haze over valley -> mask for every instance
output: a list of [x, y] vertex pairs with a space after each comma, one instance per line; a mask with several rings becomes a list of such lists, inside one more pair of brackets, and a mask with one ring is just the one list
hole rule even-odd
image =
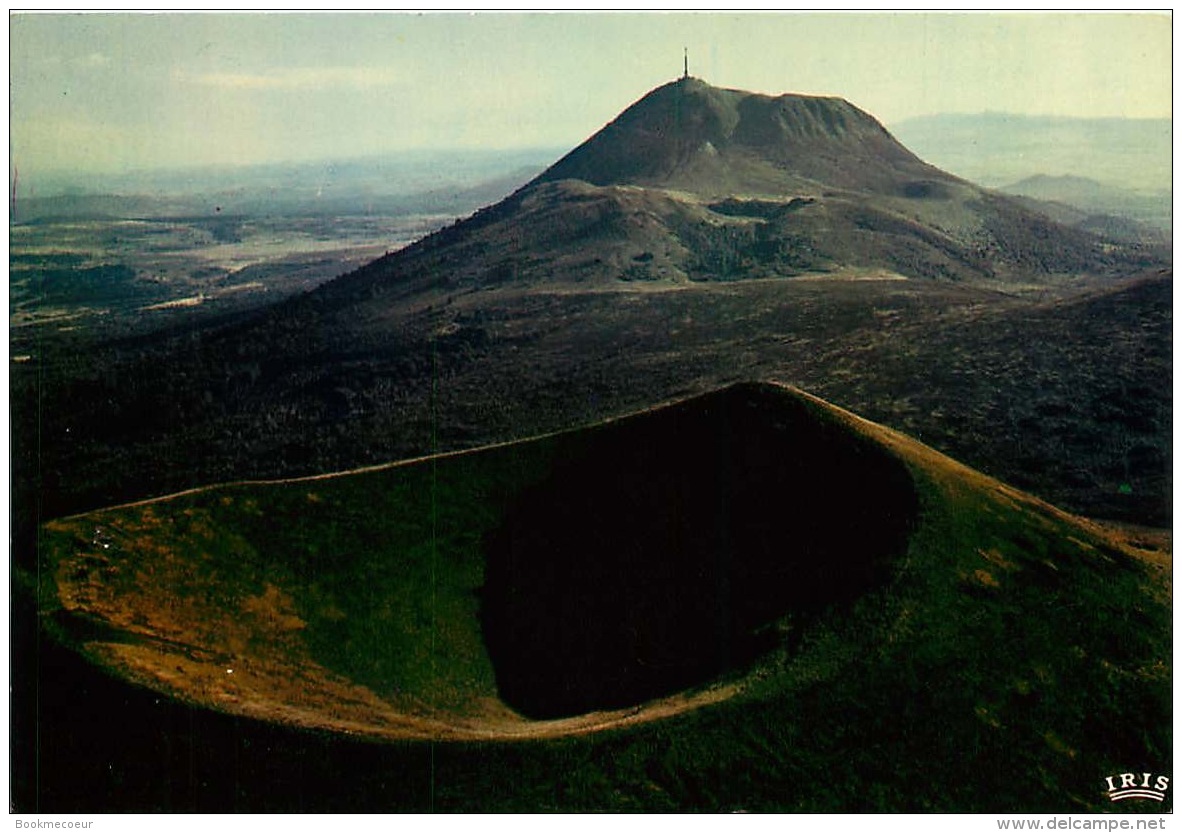
[[[400, 247], [511, 191], [539, 170], [547, 157], [544, 151], [490, 153], [416, 153], [408, 157], [217, 169], [180, 169], [109, 176], [59, 174], [39, 183], [54, 196], [27, 196], [33, 185], [16, 183], [10, 227], [10, 306], [12, 327], [20, 329], [36, 324], [91, 330], [98, 338], [172, 324], [176, 311], [223, 313], [268, 303], [315, 286]], [[15, 333], [12, 346], [18, 356], [26, 339], [42, 340], [44, 333]]]

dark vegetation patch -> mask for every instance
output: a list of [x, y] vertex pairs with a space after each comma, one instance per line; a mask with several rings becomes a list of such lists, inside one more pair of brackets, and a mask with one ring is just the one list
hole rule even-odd
[[1003, 262], [1013, 269], [1050, 273], [1063, 273], [1117, 269], [1143, 269], [1160, 265], [1163, 258], [1163, 247], [1159, 245], [1130, 245], [1117, 247], [1079, 228], [1068, 228], [1053, 221], [1041, 213], [1004, 210], [1009, 198], [985, 192], [980, 200], [988, 210], [982, 211], [989, 240], [982, 254], [991, 259]]
[[935, 445], [953, 457], [1069, 509], [1095, 517], [1125, 519], [1162, 527], [1170, 524], [1172, 386], [1171, 279], [1130, 283], [1118, 291], [1097, 293], [1070, 300], [961, 315], [941, 315], [921, 327], [924, 337], [910, 350], [897, 349], [913, 337], [909, 327], [889, 330], [890, 336], [862, 351], [836, 350], [828, 356], [828, 374], [810, 370], [807, 388]]
[[754, 217], [766, 219], [776, 218], [790, 212], [797, 211], [809, 205], [815, 204], [816, 200], [810, 197], [795, 197], [786, 202], [751, 199], [741, 199], [731, 198], [713, 203], [708, 206], [714, 212], [728, 216], [743, 217]]
[[[187, 220], [196, 228], [201, 229], [208, 233], [216, 243], [241, 243], [243, 239], [243, 224], [249, 219], [244, 216], [237, 216], [223, 215], [220, 216]], [[187, 218], [178, 218], [178, 221], [184, 222]]]
[[91, 267], [71, 266], [64, 264], [55, 268], [43, 268], [29, 273], [29, 279], [20, 295], [31, 296], [30, 300], [43, 304], [87, 304], [104, 303], [113, 296], [123, 299], [128, 298], [143, 297], [150, 295], [134, 285], [135, 271], [124, 264], [105, 264]]
[[528, 716], [553, 717], [632, 704], [686, 688], [744, 665], [781, 641], [771, 624], [788, 614], [806, 619], [833, 605], [845, 605], [888, 575], [891, 561], [905, 550], [917, 503], [907, 472], [899, 462], [798, 401], [755, 387], [740, 387], [592, 433], [554, 466], [549, 476], [515, 500], [489, 542], [483, 622], [502, 697]]
[[947, 183], [935, 180], [917, 180], [903, 183], [899, 189], [900, 195], [910, 199], [947, 199], [953, 196], [952, 190]]
[[[787, 221], [750, 224], [715, 223], [682, 219], [674, 227], [677, 240], [692, 254], [685, 268], [692, 279], [727, 281], [774, 276], [791, 276], [812, 270], [824, 271], [835, 266], [838, 261], [829, 243], [819, 240], [808, 225], [798, 225]], [[781, 219], [784, 215], [778, 212], [774, 216]]]
[[29, 253], [10, 253], [9, 260], [12, 271], [25, 270], [32, 266], [37, 266], [49, 268], [77, 267], [87, 260], [84, 255], [73, 253], [39, 252], [31, 252]]

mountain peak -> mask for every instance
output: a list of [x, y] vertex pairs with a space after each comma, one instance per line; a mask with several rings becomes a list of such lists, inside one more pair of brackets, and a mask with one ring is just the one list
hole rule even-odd
[[429, 288], [524, 286], [561, 283], [591, 288], [839, 274], [986, 282], [990, 286], [1055, 274], [1103, 273], [1146, 261], [1138, 252], [1118, 250], [1084, 230], [1066, 227], [1002, 195], [991, 193], [922, 162], [892, 137], [876, 119], [841, 98], [788, 94], [774, 96], [716, 87], [687, 75], [651, 90], [598, 132], [510, 197], [323, 291], [355, 299], [368, 295], [376, 283], [387, 283], [391, 268]]
[[874, 188], [933, 174], [933, 170], [900, 145], [877, 120], [842, 98], [786, 94], [774, 96], [714, 86], [688, 75], [655, 88], [540, 176], [538, 180], [579, 179], [597, 185], [639, 185], [731, 194], [739, 192], [797, 191], [806, 182], [839, 188]]

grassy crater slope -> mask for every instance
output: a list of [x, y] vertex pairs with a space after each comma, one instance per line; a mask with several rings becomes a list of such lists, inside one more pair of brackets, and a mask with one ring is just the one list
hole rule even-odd
[[[436, 809], [1083, 810], [1109, 808], [1103, 777], [1118, 771], [1161, 771], [1171, 756], [1168, 569], [1164, 553], [1060, 512], [901, 436], [798, 392], [773, 385], [743, 385], [581, 431], [329, 477], [223, 486], [51, 522], [43, 528], [40, 606], [46, 629], [115, 675], [199, 708], [345, 735], [461, 741], [432, 756], [429, 806]], [[360, 775], [343, 790], [372, 809], [422, 808], [417, 799]], [[262, 774], [254, 802], [238, 794], [234, 809], [282, 808]], [[412, 759], [416, 743], [382, 752], [360, 745], [333, 754]], [[291, 807], [314, 805], [319, 783], [305, 786]]]

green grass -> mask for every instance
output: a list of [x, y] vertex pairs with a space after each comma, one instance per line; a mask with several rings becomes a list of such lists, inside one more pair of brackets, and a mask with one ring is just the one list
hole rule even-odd
[[[436, 748], [434, 807], [447, 810], [1049, 811], [1146, 809], [1107, 803], [1103, 778], [1119, 771], [1167, 771], [1171, 759], [1170, 608], [1149, 569], [1093, 529], [900, 438], [849, 424], [820, 404], [804, 402], [817, 419], [880, 441], [910, 469], [921, 508], [918, 523], [888, 582], [810, 619], [745, 675], [741, 694], [720, 704], [634, 727], [541, 741], [445, 744]], [[518, 495], [579, 449], [588, 435], [578, 433], [350, 476], [275, 485], [237, 485], [53, 523], [42, 532], [50, 570], [72, 569], [77, 587], [98, 576], [113, 598], [216, 648], [295, 660], [305, 656], [409, 712], [474, 716], [497, 691], [494, 669], [479, 629], [485, 541]], [[272, 626], [285, 615], [304, 623], [293, 631]]]
[[[52, 525], [42, 543], [52, 552], [95, 550], [90, 530], [100, 528], [120, 573], [106, 578], [114, 596], [137, 594], [146, 606], [190, 610], [184, 622], [212, 647], [232, 650], [215, 624], [237, 615], [246, 600], [263, 596], [270, 584], [291, 596], [292, 612], [305, 622], [301, 637], [312, 660], [408, 708], [465, 712], [478, 697], [496, 697], [495, 682], [479, 629], [477, 592], [483, 583], [482, 536], [496, 525], [504, 501], [545, 471], [548, 442], [496, 452], [492, 458], [467, 456], [441, 462], [279, 486], [226, 486], [151, 504], [115, 509]], [[263, 640], [250, 649], [273, 655], [280, 648]]]
[[[1172, 759], [1168, 609], [1153, 602], [1145, 571], [1122, 555], [1070, 542], [1081, 530], [973, 488], [958, 491], [917, 469], [926, 510], [904, 568], [891, 587], [862, 601], [851, 615], [819, 623], [795, 657], [731, 702], [636, 730], [521, 749], [504, 746], [480, 752], [519, 773], [522, 792], [471, 799], [480, 780], [467, 754], [449, 753], [440, 804], [450, 809], [707, 810], [889, 812], [1019, 812], [1145, 811], [1147, 802], [1108, 803], [1103, 778], [1117, 771], [1163, 771]], [[992, 547], [1014, 567], [992, 589], [962, 577], [990, 564], [978, 552]]]

